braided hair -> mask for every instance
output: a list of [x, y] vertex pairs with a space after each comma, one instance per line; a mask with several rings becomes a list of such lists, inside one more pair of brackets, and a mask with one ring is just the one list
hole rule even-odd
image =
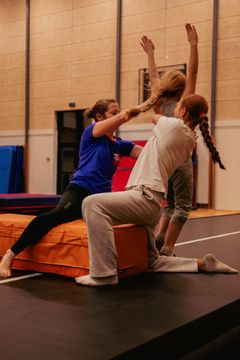
[[205, 143], [209, 150], [211, 154], [212, 160], [214, 163], [218, 163], [221, 169], [225, 169], [224, 165], [222, 164], [220, 156], [214, 144], [211, 136], [209, 130], [209, 126], [207, 114], [208, 110], [208, 106], [207, 102], [205, 98], [199, 95], [195, 94], [191, 94], [182, 98], [181, 102], [181, 106], [185, 107], [189, 114], [189, 119], [194, 126], [200, 125], [199, 127]]

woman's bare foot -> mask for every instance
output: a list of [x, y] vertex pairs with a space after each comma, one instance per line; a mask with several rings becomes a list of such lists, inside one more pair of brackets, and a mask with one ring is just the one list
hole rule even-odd
[[81, 285], [90, 286], [96, 286], [113, 285], [117, 285], [118, 283], [118, 277], [117, 275], [106, 277], [96, 278], [89, 275], [84, 275], [86, 276], [76, 277], [75, 280], [76, 282]]
[[200, 272], [205, 272], [224, 273], [238, 273], [238, 270], [234, 268], [233, 268], [226, 264], [218, 260], [215, 256], [211, 254], [208, 254], [204, 256], [203, 259], [198, 260], [198, 267]]
[[0, 277], [6, 278], [11, 276], [11, 270], [12, 266], [15, 256], [15, 254], [10, 250], [12, 249], [8, 249], [2, 258], [0, 265]]

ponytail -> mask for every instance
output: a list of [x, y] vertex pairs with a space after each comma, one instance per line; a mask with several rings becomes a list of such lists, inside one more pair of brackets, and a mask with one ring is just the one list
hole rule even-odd
[[93, 119], [94, 117], [94, 115], [91, 108], [88, 108], [84, 111], [83, 116], [89, 119]]
[[160, 79], [157, 85], [151, 87], [151, 93], [150, 98], [145, 101], [145, 102], [141, 104], [141, 111], [146, 112], [155, 105], [161, 103], [165, 99], [176, 97], [180, 97], [179, 95], [183, 92], [186, 83], [186, 79], [185, 75], [181, 72], [177, 70], [171, 70], [164, 73]]

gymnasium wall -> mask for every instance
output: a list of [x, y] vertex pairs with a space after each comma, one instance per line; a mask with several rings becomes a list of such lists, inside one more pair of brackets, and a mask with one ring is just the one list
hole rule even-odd
[[0, 1], [0, 81], [1, 85], [0, 98], [0, 131], [9, 131], [23, 129], [24, 125], [25, 83], [25, 11], [24, 0], [8, 0], [4, 1]]
[[[31, 0], [30, 41], [30, 109], [29, 151], [29, 192], [39, 192], [52, 193], [56, 192], [56, 159], [57, 155], [56, 132], [56, 111], [70, 110], [69, 103], [74, 101], [77, 109], [84, 109], [90, 106], [99, 98], [115, 96], [116, 33], [117, 0]], [[139, 70], [147, 67], [147, 59], [139, 43], [141, 37], [144, 33], [155, 41], [157, 66], [166, 66], [187, 63], [189, 52], [185, 34], [184, 23], [189, 22], [195, 24], [199, 35], [199, 54], [200, 58], [197, 91], [210, 101], [211, 87], [211, 65], [213, 0], [122, 0], [121, 75], [121, 107], [125, 108], [138, 103], [139, 95]], [[240, 133], [240, 32], [239, 27], [240, 11], [239, 0], [219, 0], [219, 20], [217, 64], [216, 143], [227, 169], [226, 173], [215, 168], [215, 208], [240, 209], [240, 194], [231, 190], [237, 188], [236, 182], [239, 177], [240, 153], [239, 137]], [[0, 77], [1, 81], [0, 102], [0, 144], [23, 144], [25, 124], [25, 42], [26, 8], [25, 0], [1, 0], [0, 5]], [[197, 203], [208, 204], [208, 154], [199, 135], [198, 152], [198, 168]], [[132, 135], [134, 139], [145, 140], [150, 136], [150, 113], [133, 120], [131, 124], [121, 127], [121, 137]]]

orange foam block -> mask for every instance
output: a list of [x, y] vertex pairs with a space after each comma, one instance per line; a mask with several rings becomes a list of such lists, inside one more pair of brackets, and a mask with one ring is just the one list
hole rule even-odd
[[[86, 231], [86, 226], [83, 220], [76, 220], [55, 227], [36, 244], [27, 248], [16, 257], [14, 261], [13, 268], [18, 269], [52, 273], [65, 276], [74, 277], [85, 275], [89, 273], [88, 241]], [[118, 257], [118, 270], [119, 278], [125, 278], [139, 274], [147, 271], [148, 264], [147, 255], [147, 247], [148, 242], [147, 233], [144, 227], [132, 224], [124, 225], [114, 226], [115, 241]], [[34, 217], [30, 215], [14, 214], [0, 214], [0, 257], [8, 250], [19, 237], [27, 225]]]

